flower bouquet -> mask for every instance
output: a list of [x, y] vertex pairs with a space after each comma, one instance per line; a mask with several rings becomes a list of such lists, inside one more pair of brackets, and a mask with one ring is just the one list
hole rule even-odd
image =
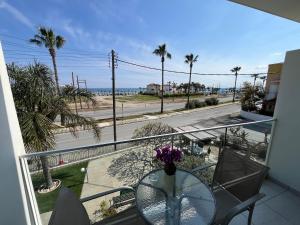
[[180, 162], [182, 158], [183, 154], [181, 150], [177, 148], [174, 148], [168, 145], [167, 146], [163, 146], [165, 147], [155, 149], [156, 153], [156, 158], [164, 163], [164, 169], [167, 175], [174, 175], [176, 171], [176, 167], [174, 163], [175, 162]]

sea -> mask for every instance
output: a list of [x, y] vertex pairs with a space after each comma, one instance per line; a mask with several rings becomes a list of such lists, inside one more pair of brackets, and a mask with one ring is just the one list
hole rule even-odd
[[[147, 91], [146, 90], [146, 88], [116, 88], [115, 93], [116, 91], [116, 95], [132, 95]], [[112, 95], [112, 88], [88, 88], [88, 90], [97, 95], [102, 95], [106, 96], [108, 95]], [[219, 94], [227, 93], [229, 90], [229, 88], [220, 88], [219, 90]]]

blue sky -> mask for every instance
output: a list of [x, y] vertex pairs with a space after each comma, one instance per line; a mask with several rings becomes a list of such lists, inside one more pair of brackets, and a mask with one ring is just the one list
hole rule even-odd
[[[86, 79], [89, 87], [111, 87], [111, 74], [108, 65], [107, 54], [111, 49], [115, 49], [119, 58], [160, 68], [160, 59], [152, 54], [153, 49], [159, 44], [166, 43], [169, 51], [172, 55], [172, 60], [166, 61], [166, 68], [184, 71], [188, 71], [188, 67], [184, 62], [184, 55], [191, 52], [199, 55], [199, 61], [194, 66], [194, 71], [202, 73], [228, 73], [231, 68], [238, 65], [242, 67], [242, 73], [266, 72], [268, 64], [284, 61], [285, 51], [299, 48], [300, 42], [300, 25], [294, 22], [274, 16], [224, 0], [212, 0], [208, 1], [200, 0], [153, 0], [149, 1], [135, 0], [91, 0], [87, 1], [71, 0], [46, 0], [6, 1], [0, 0], [0, 35], [7, 63], [14, 61], [21, 64], [29, 63], [36, 59], [52, 66], [47, 50], [29, 44], [26, 40], [33, 36], [37, 27], [43, 25], [53, 28], [57, 34], [63, 35], [67, 41], [65, 47], [57, 52], [60, 83], [65, 84], [71, 82], [71, 71], [82, 79]], [[142, 87], [151, 82], [160, 82], [161, 77], [159, 71], [142, 70], [137, 68], [119, 63], [117, 70], [117, 87]], [[230, 76], [195, 76], [191, 80], [209, 85], [219, 85], [223, 87], [233, 86], [234, 79]], [[165, 81], [188, 82], [188, 77], [184, 75], [166, 74]], [[240, 77], [238, 81], [238, 86], [244, 81], [252, 78]]]

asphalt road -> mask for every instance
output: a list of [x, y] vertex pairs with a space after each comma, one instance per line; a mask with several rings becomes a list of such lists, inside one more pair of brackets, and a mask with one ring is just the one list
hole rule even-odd
[[[207, 124], [204, 126], [212, 126], [214, 121], [221, 117], [228, 116], [234, 113], [238, 113], [240, 110], [240, 104], [233, 104], [229, 105], [220, 106], [216, 108], [206, 109], [202, 109], [193, 112], [176, 115], [159, 119], [156, 119], [133, 123], [126, 124], [122, 125], [118, 125], [117, 130], [117, 136], [118, 140], [130, 139], [135, 129], [142, 126], [151, 121], [160, 121], [174, 127], [190, 125], [199, 124]], [[69, 133], [59, 134], [56, 135], [56, 149], [69, 148], [77, 147], [86, 145], [90, 145], [101, 142], [106, 142], [113, 141], [113, 130], [112, 126], [102, 128], [102, 135], [100, 141], [94, 139], [93, 135], [91, 131], [82, 131], [78, 132], [77, 139]], [[218, 123], [222, 123], [223, 118], [222, 120]], [[209, 123], [210, 120], [213, 123]]]
[[[145, 102], [145, 104], [138, 105], [133, 107], [127, 107], [125, 102], [124, 104], [123, 113], [121, 107], [117, 107], [116, 110], [117, 117], [123, 117], [135, 115], [140, 115], [150, 113], [159, 112], [161, 107], [160, 103], [149, 103]], [[80, 112], [80, 115], [91, 117], [95, 119], [103, 119], [112, 118], [112, 109], [104, 109], [106, 110], [88, 111], [84, 112]], [[165, 103], [164, 106], [164, 111], [170, 111], [184, 108], [186, 102], [176, 103], [170, 102], [172, 103]], [[220, 103], [230, 101], [232, 98], [231, 96], [229, 97], [219, 98]]]

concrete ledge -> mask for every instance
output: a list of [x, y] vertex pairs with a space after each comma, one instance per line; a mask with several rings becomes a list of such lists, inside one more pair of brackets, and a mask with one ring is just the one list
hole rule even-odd
[[271, 119], [274, 118], [269, 116], [258, 114], [258, 113], [243, 111], [245, 110], [241, 110], [240, 112], [240, 116], [243, 118], [250, 120], [256, 121], [265, 120]]

